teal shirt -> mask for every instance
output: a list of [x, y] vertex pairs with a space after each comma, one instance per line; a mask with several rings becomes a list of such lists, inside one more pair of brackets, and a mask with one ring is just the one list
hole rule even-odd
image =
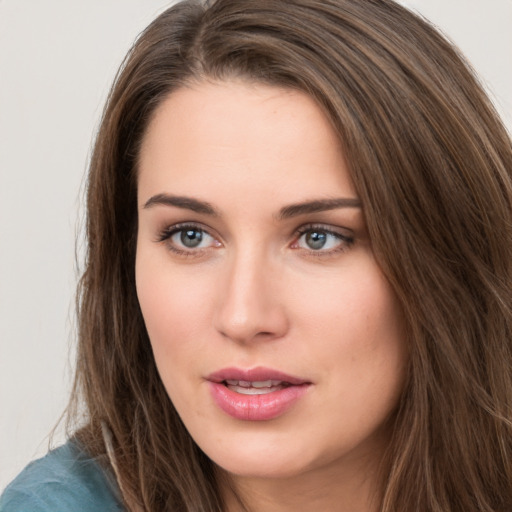
[[125, 511], [120, 499], [117, 485], [111, 476], [101, 468], [99, 464], [78, 447], [74, 442], [68, 441], [66, 444], [50, 452], [44, 457], [30, 463], [6, 488], [0, 498], [0, 512], [104, 512], [118, 512]]

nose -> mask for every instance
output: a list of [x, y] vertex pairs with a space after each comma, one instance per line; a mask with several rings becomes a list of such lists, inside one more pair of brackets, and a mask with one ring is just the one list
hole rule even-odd
[[239, 343], [250, 343], [254, 341], [273, 340], [283, 337], [289, 328], [285, 305], [280, 299], [281, 295], [280, 288], [284, 285], [279, 267], [263, 256], [257, 256], [254, 252], [250, 254], [246, 253], [233, 257], [231, 262], [227, 263], [222, 275], [214, 321], [215, 327], [223, 336]]

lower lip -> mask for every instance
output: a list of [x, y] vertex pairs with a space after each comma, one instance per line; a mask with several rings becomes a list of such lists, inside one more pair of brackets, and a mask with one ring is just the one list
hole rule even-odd
[[308, 384], [296, 385], [292, 385], [277, 391], [264, 394], [252, 395], [246, 395], [232, 391], [222, 383], [210, 382], [210, 389], [215, 403], [227, 414], [236, 419], [248, 421], [259, 421], [270, 420], [278, 417], [285, 413], [297, 400], [305, 394], [309, 386]]

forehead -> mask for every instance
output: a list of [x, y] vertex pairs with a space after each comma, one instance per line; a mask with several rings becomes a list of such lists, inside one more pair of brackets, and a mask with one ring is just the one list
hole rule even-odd
[[220, 188], [233, 190], [233, 197], [241, 194], [247, 198], [260, 194], [275, 194], [279, 191], [285, 191], [291, 196], [287, 200], [299, 201], [312, 197], [325, 197], [343, 195], [356, 196], [339, 141], [328, 119], [312, 98], [301, 92], [289, 89], [238, 82], [210, 83], [206, 82], [174, 91], [157, 109], [144, 136], [139, 161], [139, 197], [143, 199], [158, 193], [212, 195]]

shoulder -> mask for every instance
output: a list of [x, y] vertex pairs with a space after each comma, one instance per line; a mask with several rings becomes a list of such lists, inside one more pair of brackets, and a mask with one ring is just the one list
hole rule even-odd
[[0, 512], [19, 512], [29, 510], [33, 512], [47, 512], [61, 510], [86, 512], [91, 511], [123, 511], [124, 509], [118, 497], [116, 485], [111, 478], [100, 466], [97, 461], [91, 458], [72, 441], [50, 452], [46, 456], [31, 463], [9, 484], [0, 498]]

